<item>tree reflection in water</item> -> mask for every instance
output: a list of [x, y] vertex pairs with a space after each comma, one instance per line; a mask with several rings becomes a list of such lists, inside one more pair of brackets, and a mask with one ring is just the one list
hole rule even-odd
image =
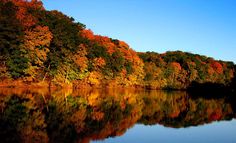
[[167, 127], [179, 128], [191, 126], [196, 126], [222, 120], [230, 120], [236, 117], [233, 106], [234, 99], [233, 96], [225, 96], [214, 98], [192, 97], [185, 92], [146, 91], [102, 89], [104, 90], [79, 90], [75, 91], [69, 90], [51, 91], [40, 89], [41, 90], [33, 89], [29, 90], [17, 89], [0, 89], [0, 132], [1, 142], [55, 142], [59, 143], [68, 142], [88, 143], [92, 140], [101, 140], [109, 137], [113, 137], [123, 135], [126, 131], [137, 123], [141, 124], [150, 125], [160, 124]]

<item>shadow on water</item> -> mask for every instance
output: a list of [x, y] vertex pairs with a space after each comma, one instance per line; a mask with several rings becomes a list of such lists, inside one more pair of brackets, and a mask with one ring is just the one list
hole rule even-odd
[[17, 96], [12, 96], [12, 98], [5, 104], [9, 105], [5, 108], [4, 114], [1, 114], [0, 121], [0, 134], [1, 142], [13, 142], [11, 143], [17, 142], [21, 142], [20, 134], [19, 133], [17, 129], [19, 124], [22, 122], [26, 115], [24, 111], [23, 105], [22, 107], [21, 104], [21, 99], [17, 98]]
[[[198, 97], [202, 95], [204, 95], [201, 97], [208, 98], [217, 98], [224, 97], [226, 95], [235, 95], [236, 93], [236, 75], [234, 75], [234, 77], [227, 85], [219, 83], [205, 82], [207, 83], [199, 83], [195, 81], [192, 82], [187, 89], [188, 93], [189, 93], [194, 96]], [[236, 66], [235, 69], [236, 71]]]
[[60, 143], [67, 142], [88, 143], [93, 140], [101, 140], [110, 137], [120, 136], [137, 123], [147, 125], [151, 125], [160, 124], [167, 127], [177, 128], [181, 128], [200, 125], [210, 123], [214, 121], [229, 120], [235, 118], [235, 96], [223, 96], [215, 98], [202, 98], [205, 96], [193, 96], [186, 92], [143, 91], [127, 90], [80, 90], [76, 91], [68, 90], [54, 91], [50, 92], [46, 90], [32, 90], [2, 89], [0, 92], [0, 132], [1, 142], [43, 142]]
[[192, 82], [190, 86], [189, 86], [187, 90], [191, 95], [196, 96], [201, 96], [207, 98], [215, 98], [224, 97], [226, 95], [234, 94], [235, 89], [233, 88], [234, 84], [232, 80], [232, 83], [227, 86], [223, 85], [225, 84], [211, 83], [212, 82], [202, 83]]

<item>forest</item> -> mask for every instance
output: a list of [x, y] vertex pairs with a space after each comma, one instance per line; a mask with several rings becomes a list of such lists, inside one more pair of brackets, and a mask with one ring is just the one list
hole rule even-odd
[[235, 64], [231, 62], [220, 61], [206, 56], [179, 51], [170, 51], [161, 54], [154, 52], [137, 52], [131, 48], [128, 44], [122, 41], [104, 36], [96, 35], [82, 23], [76, 21], [71, 17], [69, 17], [58, 11], [47, 11], [44, 7], [42, 2], [38, 0], [33, 0], [29, 1], [23, 0], [0, 0], [0, 87], [31, 86], [40, 87], [40, 86], [81, 88], [88, 87], [138, 87], [152, 89], [186, 89], [197, 86], [206, 85], [211, 85], [214, 87], [226, 87], [231, 89], [235, 88]]

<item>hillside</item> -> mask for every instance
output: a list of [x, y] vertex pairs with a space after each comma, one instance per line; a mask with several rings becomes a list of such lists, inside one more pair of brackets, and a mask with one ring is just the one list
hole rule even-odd
[[118, 86], [133, 87], [145, 87], [153, 89], [185, 89], [193, 85], [193, 83], [202, 84], [208, 83], [217, 84], [224, 86], [230, 86], [235, 76], [235, 66], [233, 62], [217, 61], [209, 57], [178, 51], [159, 54], [154, 52], [138, 53], [130, 48], [128, 44], [122, 41], [104, 36], [96, 35], [83, 24], [78, 22], [75, 22], [73, 18], [69, 17], [58, 11], [46, 11], [41, 2], [36, 0], [29, 1], [23, 0], [0, 0], [0, 86], [19, 86], [24, 85], [49, 86], [63, 86], [68, 85], [78, 89], [87, 86], [103, 87], [105, 86], [114, 87]]
[[163, 54], [159, 54], [154, 52], [141, 53], [139, 54], [140, 58], [144, 61], [144, 67], [145, 75], [144, 82], [146, 87], [152, 88], [156, 88], [161, 89], [159, 88], [176, 89], [186, 89], [190, 87], [201, 85], [212, 86], [214, 89], [214, 86], [222, 87], [229, 86], [232, 82], [235, 75], [235, 66], [233, 62], [227, 62], [214, 60], [213, 58], [208, 57], [196, 54], [189, 53], [178, 51], [173, 52], [167, 52]]

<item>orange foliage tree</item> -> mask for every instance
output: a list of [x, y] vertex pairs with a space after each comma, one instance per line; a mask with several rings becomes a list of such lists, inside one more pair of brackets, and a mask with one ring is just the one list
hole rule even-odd
[[7, 0], [13, 2], [17, 7], [18, 5], [18, 10], [16, 16], [17, 18], [21, 23], [24, 27], [24, 28], [28, 28], [33, 26], [35, 25], [37, 21], [35, 17], [31, 15], [32, 14], [28, 11], [31, 9], [44, 10], [44, 8], [42, 2], [39, 0], [33, 0], [29, 1], [25, 0]]
[[86, 56], [87, 56], [87, 53], [86, 48], [84, 44], [80, 44], [79, 47], [79, 48], [75, 55], [73, 55], [72, 59], [73, 59], [76, 65], [77, 65], [81, 72], [85, 72], [86, 71], [88, 66], [87, 67], [88, 61], [88, 60]]
[[50, 46], [50, 43], [53, 37], [51, 32], [50, 32], [48, 27], [46, 26], [36, 26], [35, 28], [31, 30], [27, 30], [25, 33], [24, 45], [25, 49], [29, 50], [30, 54], [29, 53], [29, 58], [32, 59], [35, 64], [42, 66], [43, 62], [46, 60], [47, 56], [47, 54], [49, 51], [48, 47]]

